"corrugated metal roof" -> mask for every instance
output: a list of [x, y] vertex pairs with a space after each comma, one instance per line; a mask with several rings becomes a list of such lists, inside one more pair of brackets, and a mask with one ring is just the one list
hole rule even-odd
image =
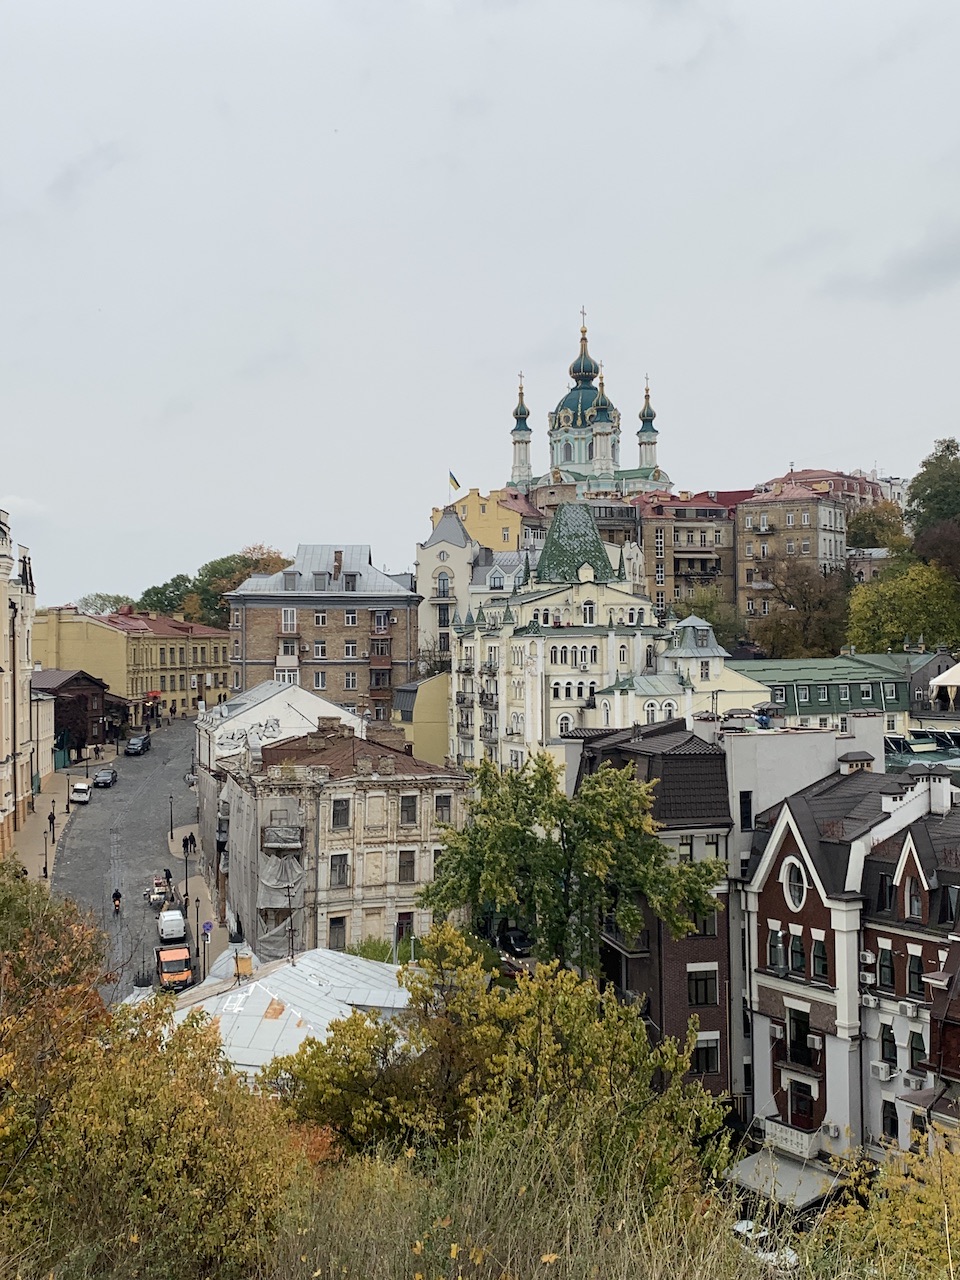
[[[369, 544], [299, 544], [293, 564], [271, 575], [252, 575], [226, 597], [249, 595], [284, 595], [288, 597], [347, 594], [360, 597], [366, 595], [414, 598], [414, 594], [372, 564]], [[357, 589], [346, 594], [343, 581], [345, 574], [357, 574]], [[314, 588], [314, 574], [327, 574], [329, 584], [325, 592]], [[295, 590], [285, 590], [286, 574], [299, 574]], [[336, 569], [339, 578], [332, 578]]]

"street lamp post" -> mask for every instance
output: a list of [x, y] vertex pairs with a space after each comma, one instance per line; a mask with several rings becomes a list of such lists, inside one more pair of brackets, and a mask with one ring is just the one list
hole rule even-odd
[[172, 841], [174, 837], [174, 831], [173, 808], [174, 798], [172, 794], [169, 796], [170, 816], [170, 825], [169, 832], [170, 840]]
[[195, 945], [197, 962], [199, 962], [200, 958], [200, 926], [199, 922], [200, 906], [200, 899], [198, 895], [195, 900], [196, 918]]
[[43, 875], [44, 879], [48, 879], [48, 840], [47, 833], [44, 831], [44, 856]]
[[189, 901], [189, 873], [188, 864], [189, 852], [187, 848], [184, 851], [185, 877], [183, 896], [184, 913], [185, 917], [188, 909]]

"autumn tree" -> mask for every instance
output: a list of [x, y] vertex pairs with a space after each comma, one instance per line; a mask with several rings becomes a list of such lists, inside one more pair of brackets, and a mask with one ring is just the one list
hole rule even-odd
[[559, 783], [559, 768], [542, 752], [520, 769], [502, 773], [490, 761], [483, 761], [474, 773], [475, 792], [464, 828], [446, 831], [444, 849], [435, 880], [422, 894], [422, 903], [441, 915], [465, 908], [477, 919], [492, 912], [521, 920], [532, 933], [537, 956], [579, 966], [584, 973], [599, 973], [600, 928], [605, 917], [612, 916], [623, 933], [635, 935], [644, 924], [643, 900], [677, 937], [693, 930], [693, 917], [716, 908], [710, 890], [725, 874], [718, 861], [676, 864], [671, 850], [658, 839], [651, 813], [654, 784], [639, 783], [633, 772], [606, 766], [584, 780], [574, 796], [569, 798]]
[[767, 580], [769, 584], [762, 597], [770, 602], [770, 614], [758, 619], [752, 629], [752, 636], [771, 658], [791, 658], [835, 655], [845, 642], [850, 579], [845, 570], [824, 572], [815, 564], [792, 557], [770, 559]]
[[903, 514], [898, 504], [887, 499], [874, 504], [862, 507], [847, 519], [847, 546], [853, 548], [887, 548], [897, 552], [910, 544], [904, 530]]
[[952, 649], [960, 645], [960, 586], [953, 576], [936, 565], [916, 563], [894, 576], [858, 585], [851, 595], [849, 615], [849, 641], [863, 652], [882, 652], [889, 648], [899, 648], [906, 635], [922, 636], [929, 647], [943, 644]]
[[103, 592], [93, 592], [80, 597], [76, 602], [76, 607], [80, 613], [92, 615], [103, 615], [117, 612], [121, 606], [134, 603], [131, 597], [123, 594], [114, 594]]
[[726, 1144], [718, 1137], [723, 1108], [687, 1077], [692, 1041], [684, 1045], [668, 1038], [651, 1048], [639, 1006], [619, 1003], [614, 994], [552, 962], [520, 976], [508, 989], [495, 984], [451, 924], [442, 924], [425, 939], [418, 967], [405, 969], [400, 980], [410, 995], [407, 1009], [390, 1021], [360, 1010], [331, 1026], [325, 1042], [307, 1041], [296, 1054], [270, 1064], [264, 1078], [297, 1120], [331, 1126], [348, 1145], [360, 1149], [377, 1140], [450, 1145], [481, 1116], [545, 1131], [588, 1113], [601, 1120], [606, 1140], [635, 1147], [638, 1163], [647, 1158], [649, 1178], [661, 1180], [690, 1157], [700, 1166], [724, 1158]]
[[192, 590], [192, 580], [187, 574], [178, 574], [164, 584], [148, 588], [143, 592], [137, 605], [138, 609], [168, 616], [181, 612], [186, 595]]
[[932, 525], [960, 517], [960, 445], [954, 437], [936, 440], [933, 452], [924, 459], [917, 474], [909, 486], [905, 515], [916, 536]]
[[199, 569], [192, 587], [198, 598], [198, 620], [212, 626], [225, 627], [229, 620], [229, 608], [223, 597], [253, 574], [273, 574], [293, 562], [276, 549], [259, 543], [245, 547], [238, 553], [208, 562]]

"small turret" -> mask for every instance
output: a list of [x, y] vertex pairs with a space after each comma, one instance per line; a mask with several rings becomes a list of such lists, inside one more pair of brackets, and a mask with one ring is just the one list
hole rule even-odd
[[523, 375], [521, 371], [520, 378], [518, 403], [513, 413], [515, 425], [511, 433], [513, 444], [513, 462], [511, 474], [511, 486], [525, 493], [529, 491], [532, 484], [532, 470], [530, 454], [531, 431], [528, 422], [530, 412], [524, 401]]
[[650, 395], [649, 378], [645, 382], [645, 393], [644, 404], [639, 416], [641, 425], [637, 433], [639, 448], [639, 467], [654, 470], [657, 466], [657, 441], [658, 433], [654, 425], [656, 414], [650, 402]]

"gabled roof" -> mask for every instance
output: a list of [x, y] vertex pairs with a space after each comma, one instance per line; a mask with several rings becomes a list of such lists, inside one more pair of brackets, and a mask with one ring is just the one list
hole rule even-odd
[[[681, 633], [681, 643], [665, 651], [664, 657], [676, 657], [705, 658], [714, 657], [729, 658], [729, 654], [717, 641], [711, 624], [698, 616], [692, 614], [676, 623], [674, 630]], [[708, 631], [707, 644], [703, 646], [698, 645], [696, 635], [698, 631]]]
[[471, 541], [470, 535], [453, 507], [445, 507], [440, 519], [430, 535], [422, 545], [423, 549], [445, 543], [463, 548], [469, 545]]
[[545, 539], [536, 571], [537, 582], [562, 584], [579, 582], [581, 568], [586, 564], [592, 568], [595, 582], [607, 582], [615, 579], [616, 574], [600, 536], [590, 506], [579, 503], [564, 503], [558, 507]]
[[50, 694], [54, 694], [77, 678], [90, 682], [105, 690], [109, 687], [107, 683], [81, 669], [68, 670], [49, 668], [31, 671], [31, 686], [33, 690]]
[[[395, 777], [399, 779], [434, 776], [453, 778], [465, 778], [463, 771], [419, 760], [406, 752], [371, 738], [359, 739], [347, 730], [349, 736], [333, 735], [325, 736], [318, 732], [263, 747], [264, 765], [288, 763], [322, 766], [329, 769], [331, 778], [348, 778], [363, 773], [365, 760], [382, 778]], [[390, 760], [390, 773], [381, 765], [384, 759]], [[371, 735], [376, 731], [375, 726], [369, 726]]]

